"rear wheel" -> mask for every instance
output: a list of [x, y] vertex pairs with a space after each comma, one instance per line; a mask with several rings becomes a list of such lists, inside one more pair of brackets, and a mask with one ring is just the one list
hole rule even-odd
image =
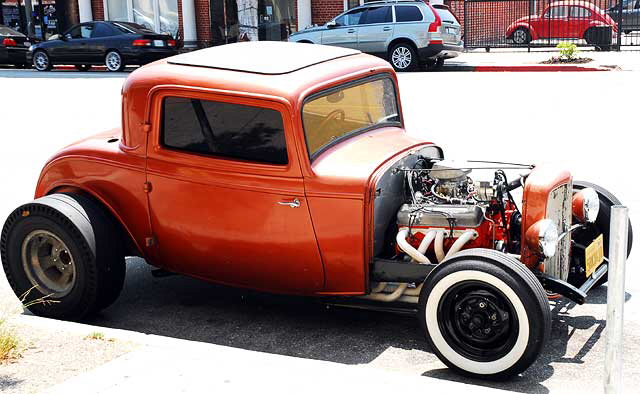
[[35, 314], [47, 317], [76, 320], [106, 307], [115, 301], [123, 286], [125, 269], [124, 254], [118, 228], [95, 202], [79, 195], [53, 194], [24, 205], [15, 210], [7, 219], [3, 227], [0, 239], [0, 253], [4, 270], [8, 281], [17, 296], [21, 298], [26, 294], [25, 302], [32, 302], [44, 298], [44, 302], [37, 302], [27, 308]]
[[531, 40], [531, 36], [529, 30], [525, 28], [521, 27], [515, 30], [512, 34], [512, 38], [515, 44], [522, 45], [528, 44]]
[[119, 72], [125, 69], [125, 65], [122, 58], [119, 52], [115, 51], [110, 51], [106, 54], [105, 59], [105, 65], [108, 70], [114, 72]]
[[436, 267], [426, 279], [419, 300], [419, 317], [427, 338], [435, 353], [446, 365], [460, 373], [477, 378], [494, 379], [504, 379], [524, 371], [536, 360], [548, 338], [551, 326], [551, 315], [545, 291], [531, 271], [518, 261], [499, 252], [483, 249], [471, 249], [459, 253]]
[[406, 43], [400, 43], [393, 46], [389, 53], [389, 60], [395, 70], [400, 72], [405, 71], [412, 71], [416, 66], [418, 62], [417, 55], [415, 50], [410, 44]]
[[33, 66], [39, 71], [47, 71], [51, 70], [52, 66], [53, 66], [47, 53], [43, 50], [39, 50], [34, 53], [33, 58]]
[[92, 66], [87, 64], [84, 64], [80, 65], [75, 65], [75, 68], [79, 71], [86, 71], [90, 70]]

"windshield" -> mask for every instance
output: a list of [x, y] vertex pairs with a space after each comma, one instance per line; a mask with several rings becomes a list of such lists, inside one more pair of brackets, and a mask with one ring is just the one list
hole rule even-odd
[[369, 80], [355, 85], [349, 84], [343, 88], [333, 89], [309, 100], [303, 105], [302, 114], [305, 136], [310, 157], [312, 160], [325, 149], [346, 137], [384, 125], [400, 125], [400, 121], [394, 84], [390, 78], [386, 77], [381, 79]]

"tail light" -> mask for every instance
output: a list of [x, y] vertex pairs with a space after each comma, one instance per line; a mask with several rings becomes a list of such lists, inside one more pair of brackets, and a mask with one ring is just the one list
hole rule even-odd
[[[427, 3], [426, 3], [433, 13], [435, 17], [435, 18], [434, 22], [430, 23], [428, 30], [429, 33], [441, 33], [442, 21], [441, 17], [439, 15], [436, 10], [431, 4]], [[442, 39], [438, 39], [434, 40], [430, 40], [430, 44], [441, 44], [443, 43]]]
[[151, 40], [147, 39], [137, 39], [133, 41], [132, 45], [135, 46], [151, 46]]
[[168, 40], [167, 41], [167, 46], [171, 47], [175, 47], [176, 45], [176, 40], [172, 39]]
[[17, 44], [15, 40], [7, 37], [8, 38], [4, 38], [2, 42], [3, 46], [9, 47], [13, 47], [17, 46]]

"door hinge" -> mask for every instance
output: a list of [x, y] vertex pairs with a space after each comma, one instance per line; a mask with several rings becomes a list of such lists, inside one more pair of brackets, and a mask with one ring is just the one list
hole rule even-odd
[[151, 129], [151, 124], [147, 123], [142, 123], [142, 131], [146, 133], [149, 133]]
[[152, 186], [151, 182], [147, 182], [149, 181], [143, 183], [143, 189], [145, 193], [150, 193], [152, 190]]

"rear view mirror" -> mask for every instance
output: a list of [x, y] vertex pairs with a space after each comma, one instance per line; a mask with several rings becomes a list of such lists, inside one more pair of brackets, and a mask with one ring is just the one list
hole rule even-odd
[[339, 25], [334, 21], [336, 20], [332, 20], [332, 21], [327, 22], [326, 27], [330, 29], [337, 27]]

